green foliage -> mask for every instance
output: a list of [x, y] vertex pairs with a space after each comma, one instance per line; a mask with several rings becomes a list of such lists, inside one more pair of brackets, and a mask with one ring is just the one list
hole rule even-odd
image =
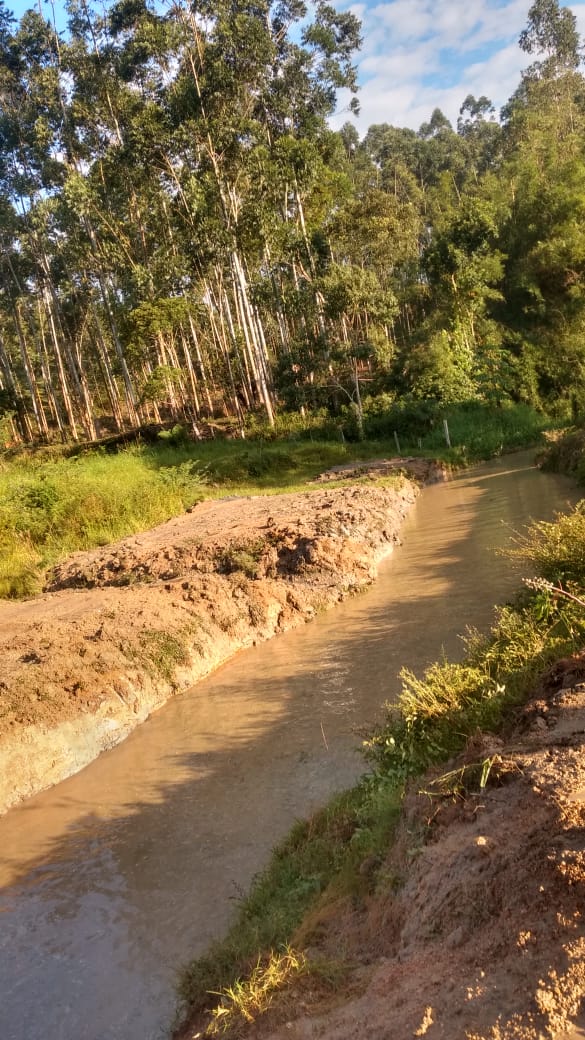
[[228, 574], [240, 571], [251, 579], [257, 578], [258, 563], [265, 548], [265, 543], [262, 539], [254, 542], [249, 542], [242, 545], [232, 545], [221, 555], [219, 562], [221, 570]]
[[188, 665], [189, 659], [186, 643], [182, 641], [176, 636], [161, 630], [146, 629], [141, 635], [140, 641], [146, 659], [157, 675], [172, 685], [177, 667]]
[[[500, 126], [486, 94], [463, 99], [456, 130], [437, 106], [417, 130], [382, 124], [370, 127], [363, 140], [349, 123], [337, 134], [327, 127], [341, 88], [354, 95], [357, 87], [353, 58], [361, 36], [356, 16], [320, 0], [309, 8], [293, 0], [246, 7], [236, 0], [202, 0], [196, 16], [184, 0], [163, 11], [140, 0], [117, 0], [98, 11], [74, 1], [61, 37], [38, 10], [2, 22], [3, 96], [0, 129], [6, 159], [0, 170], [0, 413], [25, 442], [96, 441], [100, 434], [162, 421], [173, 426], [169, 439], [178, 445], [185, 429], [219, 416], [258, 439], [287, 435], [331, 440], [369, 436], [361, 399], [380, 389], [399, 399], [439, 402], [447, 409], [473, 400], [495, 405], [520, 401], [565, 417], [585, 388], [585, 115], [580, 43], [574, 14], [555, 0], [534, 0], [519, 44], [536, 62], [525, 71]], [[314, 413], [311, 421], [278, 416], [282, 408]], [[380, 412], [370, 415], [370, 436], [384, 434]], [[264, 459], [249, 459], [249, 475], [261, 478]]]
[[[167, 399], [174, 389], [181, 384], [182, 374], [179, 369], [166, 365], [158, 365], [153, 371], [143, 385], [141, 395], [142, 402], [151, 401], [160, 402]], [[181, 426], [175, 426], [173, 430], [180, 430]]]
[[585, 586], [585, 501], [581, 500], [573, 513], [560, 516], [552, 523], [540, 522], [532, 524], [523, 535], [517, 537], [512, 553], [513, 557], [531, 564], [538, 575], [555, 584], [561, 584], [568, 589], [579, 593]]
[[541, 458], [541, 465], [546, 469], [556, 472], [566, 473], [574, 476], [581, 484], [585, 483], [585, 429], [580, 428], [567, 430], [564, 434], [548, 444]]
[[153, 469], [156, 452], [144, 450], [122, 452], [115, 456], [97, 454], [74, 458], [28, 464], [14, 463], [0, 474], [0, 541], [2, 564], [0, 575], [0, 596], [27, 595], [37, 590], [45, 566], [69, 552], [105, 544], [163, 521], [179, 513], [202, 497], [205, 477], [195, 461]]
[[354, 789], [335, 797], [328, 806], [309, 819], [296, 824], [285, 841], [275, 849], [266, 870], [255, 878], [249, 894], [241, 903], [236, 920], [225, 939], [214, 944], [208, 952], [185, 968], [180, 981], [179, 992], [185, 1015], [213, 1006], [213, 994], [247, 977], [252, 963], [289, 943], [307, 911], [319, 901], [349, 893], [355, 897], [367, 890], [368, 879], [358, 868], [366, 859], [378, 857], [388, 847], [400, 810], [400, 793], [382, 783], [365, 780]]
[[[585, 612], [582, 603], [554, 594], [536, 584], [536, 588], [521, 595], [514, 604], [499, 609], [496, 622], [487, 636], [468, 635], [466, 659], [457, 664], [445, 661], [431, 665], [420, 679], [408, 670], [402, 673], [403, 687], [397, 703], [387, 706], [387, 720], [364, 742], [364, 753], [380, 777], [398, 783], [457, 753], [475, 730], [496, 730], [527, 694], [548, 664], [580, 647], [585, 636]], [[520, 540], [511, 555], [525, 562], [530, 561], [538, 574], [582, 597], [585, 590], [585, 517], [579, 509], [550, 523], [535, 523]]]
[[158, 479], [164, 488], [168, 489], [169, 493], [179, 497], [185, 508], [192, 506], [204, 497], [206, 482], [206, 473], [200, 466], [199, 460], [186, 460], [165, 468], [160, 468], [158, 472]]
[[530, 54], [536, 53], [542, 56], [542, 62], [531, 70], [533, 75], [536, 70], [545, 75], [558, 75], [563, 71], [577, 67], [581, 60], [579, 36], [576, 25], [576, 17], [569, 8], [561, 7], [558, 0], [535, 0], [528, 13], [528, 24], [521, 34], [519, 41], [521, 49]]
[[[448, 420], [451, 441], [456, 454], [455, 461], [471, 461], [490, 457], [539, 443], [543, 432], [550, 424], [546, 416], [527, 405], [506, 405], [496, 407], [478, 402], [469, 402], [456, 407], [441, 409], [441, 417]], [[445, 452], [442, 422], [438, 422], [423, 441], [425, 452]]]
[[435, 399], [417, 400], [405, 398], [394, 401], [390, 395], [383, 394], [375, 397], [366, 398], [364, 402], [364, 428], [367, 437], [391, 437], [396, 430], [406, 443], [415, 444], [419, 438], [426, 438], [438, 421], [441, 414], [441, 406]]

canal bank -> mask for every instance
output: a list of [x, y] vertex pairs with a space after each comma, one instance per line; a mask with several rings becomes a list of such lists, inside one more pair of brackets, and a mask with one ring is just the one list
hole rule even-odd
[[98, 1040], [155, 1040], [169, 1023], [174, 1003], [173, 985], [179, 965], [225, 932], [237, 901], [296, 818], [305, 817], [354, 780], [363, 769], [355, 730], [379, 718], [381, 702], [396, 695], [400, 666], [421, 667], [439, 656], [443, 645], [449, 654], [460, 649], [458, 635], [468, 623], [484, 626], [491, 620], [493, 603], [506, 597], [519, 581], [507, 562], [492, 552], [530, 517], [547, 518], [574, 498], [570, 482], [534, 471], [528, 456], [510, 457], [426, 490], [403, 528], [404, 545], [383, 564], [378, 582], [364, 595], [353, 597], [307, 626], [244, 652], [184, 696], [172, 700], [124, 742], [79, 774], [0, 819], [3, 918], [1, 1034], [9, 1040]]
[[419, 483], [391, 467], [385, 487], [366, 480], [349, 487], [330, 486], [302, 494], [204, 501], [187, 513], [151, 530], [99, 550], [75, 554], [49, 573], [45, 595], [23, 603], [0, 603], [0, 656], [3, 663], [0, 693], [0, 812], [79, 771], [104, 751], [116, 745], [170, 697], [185, 690], [242, 649], [301, 624], [375, 580], [379, 562], [398, 542], [400, 527], [424, 482], [444, 477], [441, 467], [419, 460], [414, 464]]

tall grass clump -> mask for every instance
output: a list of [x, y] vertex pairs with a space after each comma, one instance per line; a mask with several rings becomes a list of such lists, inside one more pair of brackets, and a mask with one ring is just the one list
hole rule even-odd
[[243, 979], [238, 979], [231, 985], [211, 995], [219, 998], [219, 1002], [210, 1011], [211, 1019], [205, 1031], [206, 1036], [217, 1036], [239, 1027], [242, 1022], [250, 1023], [268, 1010], [276, 994], [308, 970], [307, 957], [286, 945], [282, 952], [271, 951], [266, 957], [259, 957], [251, 972]]
[[37, 592], [45, 567], [68, 552], [103, 545], [168, 519], [203, 497], [204, 473], [192, 462], [155, 473], [142, 452], [126, 451], [112, 457], [97, 453], [83, 456], [9, 465], [0, 475], [0, 596], [20, 596]]

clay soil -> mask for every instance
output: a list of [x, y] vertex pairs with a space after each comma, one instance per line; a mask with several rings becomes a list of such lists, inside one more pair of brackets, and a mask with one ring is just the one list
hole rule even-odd
[[152, 530], [99, 550], [74, 554], [48, 575], [45, 594], [26, 602], [0, 604], [0, 811], [82, 768], [103, 749], [113, 745], [170, 696], [185, 689], [241, 648], [303, 622], [375, 579], [378, 560], [391, 549], [422, 482], [443, 475], [430, 463], [413, 464], [417, 483], [404, 477], [393, 486], [378, 486], [373, 479], [399, 468], [397, 460], [369, 473], [344, 471], [343, 478], [361, 477], [361, 482], [343, 487], [328, 484], [307, 493], [204, 501], [188, 512]]
[[442, 769], [490, 758], [493, 764], [486, 788], [477, 793], [437, 795], [437, 772], [418, 782], [407, 795], [399, 836], [385, 862], [374, 869], [371, 891], [364, 899], [326, 907], [303, 926], [310, 957], [347, 966], [338, 989], [324, 990], [317, 973], [303, 978], [299, 986], [244, 1034], [255, 1040], [407, 1040], [423, 1036], [431, 1040], [577, 1040], [585, 1035], [585, 654], [555, 665], [507, 741], [476, 736], [463, 759]]

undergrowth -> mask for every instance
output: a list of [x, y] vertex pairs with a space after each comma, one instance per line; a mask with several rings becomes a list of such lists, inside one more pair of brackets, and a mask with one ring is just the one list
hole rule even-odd
[[[423, 774], [429, 766], [454, 758], [479, 731], [500, 731], [514, 720], [517, 707], [525, 701], [550, 663], [581, 648], [585, 642], [585, 513], [583, 506], [551, 523], [534, 523], [511, 552], [534, 571], [536, 581], [520, 593], [515, 603], [500, 608], [489, 634], [468, 633], [464, 660], [456, 664], [445, 659], [430, 666], [420, 677], [409, 671], [402, 673], [403, 685], [397, 704], [387, 705], [385, 721], [364, 740], [363, 750], [371, 770], [353, 789], [338, 797], [308, 822], [297, 824], [285, 842], [276, 849], [267, 868], [255, 881], [227, 937], [185, 970], [179, 991], [187, 1017], [207, 1010], [211, 1027], [215, 1029], [213, 1013], [225, 998], [226, 988], [246, 987], [259, 961], [277, 953], [290, 943], [297, 949], [311, 934], [300, 923], [319, 906], [349, 894], [353, 902], [396, 882], [384, 872], [384, 859], [393, 841], [406, 782]], [[453, 788], [471, 782], [484, 786], [495, 763], [491, 759], [465, 764], [465, 776], [457, 763], [444, 774]], [[373, 871], [363, 869], [365, 863], [378, 864]], [[217, 1005], [217, 992], [224, 994]]]
[[553, 472], [560, 472], [572, 475], [581, 484], [585, 484], [585, 428], [571, 428], [548, 443], [542, 457], [541, 463], [543, 468]]

